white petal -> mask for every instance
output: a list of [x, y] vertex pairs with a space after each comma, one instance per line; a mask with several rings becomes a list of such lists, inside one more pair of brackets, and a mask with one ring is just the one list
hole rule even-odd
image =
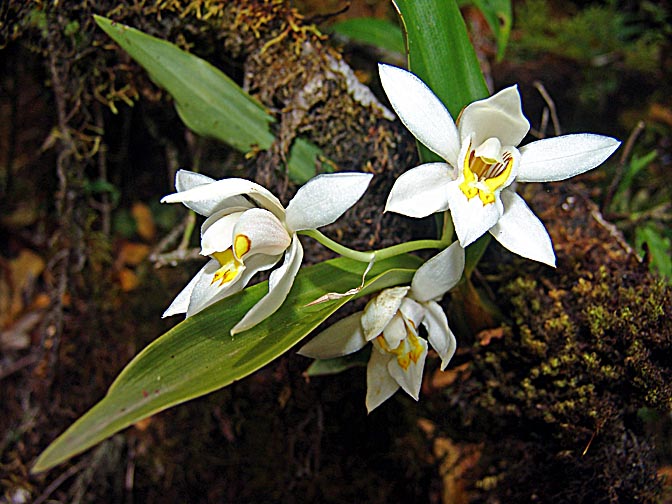
[[202, 174], [182, 169], [179, 169], [176, 174], [175, 187], [179, 193], [198, 186], [214, 182], [215, 180]]
[[425, 309], [423, 305], [412, 299], [406, 296], [403, 300], [399, 310], [405, 319], [407, 323], [412, 323], [415, 328], [419, 327], [420, 324], [424, 317], [425, 313]]
[[410, 295], [418, 301], [425, 302], [430, 300], [439, 299], [447, 292], [455, 286], [462, 276], [465, 260], [465, 252], [457, 241], [438, 254], [430, 259], [418, 268], [412, 280]]
[[456, 338], [449, 327], [445, 312], [438, 303], [431, 301], [425, 305], [426, 311], [423, 323], [427, 329], [429, 342], [434, 350], [438, 353], [442, 361], [440, 369], [443, 371], [451, 360], [456, 350]]
[[189, 304], [186, 313], [187, 318], [192, 316], [218, 301], [227, 297], [237, 292], [241, 289], [242, 271], [239, 272], [238, 277], [221, 287], [218, 283], [212, 283], [213, 276], [220, 267], [219, 262], [213, 259], [209, 261], [203, 269], [198, 281], [194, 285], [189, 300]]
[[474, 102], [468, 105], [461, 114], [459, 121], [459, 129], [461, 139], [473, 132], [475, 148], [492, 136], [498, 138], [502, 145], [517, 146], [526, 135], [530, 127], [529, 123], [522, 111], [521, 101], [517, 86], [511, 86], [486, 99]]
[[594, 134], [572, 134], [533, 142], [520, 148], [521, 161], [517, 180], [523, 182], [546, 182], [563, 180], [585, 172], [601, 164], [619, 147], [620, 141], [613, 138]]
[[468, 199], [460, 189], [457, 181], [451, 184], [447, 191], [447, 196], [450, 202], [450, 209], [452, 218], [457, 236], [462, 247], [466, 247], [477, 239], [490, 229], [499, 219], [503, 211], [501, 202], [498, 196], [496, 196], [496, 202], [484, 205], [478, 196]]
[[417, 362], [411, 361], [406, 371], [400, 366], [396, 358], [390, 360], [387, 365], [389, 373], [400, 386], [406, 392], [417, 401], [419, 399], [419, 395], [422, 383], [422, 377], [424, 369], [424, 364], [426, 359], [428, 346], [426, 341], [422, 338], [418, 338], [419, 344], [423, 347], [423, 351]]
[[[209, 215], [213, 212], [224, 208], [224, 201], [228, 205], [229, 198], [242, 195], [248, 195], [263, 207], [271, 211], [279, 218], [284, 218], [284, 209], [279, 200], [271, 193], [260, 185], [245, 179], [229, 178], [216, 181], [209, 184], [200, 185], [184, 191], [168, 195], [162, 198], [161, 203], [171, 203], [180, 202], [204, 215]], [[239, 201], [237, 197], [234, 201]], [[198, 208], [202, 211], [196, 210]]]
[[163, 318], [177, 314], [186, 313], [188, 309], [190, 299], [195, 286], [199, 281], [206, 270], [207, 263], [190, 281], [187, 285], [176, 297], [163, 314], [162, 317]]
[[268, 283], [269, 287], [269, 292], [257, 302], [231, 330], [231, 335], [250, 329], [268, 317], [280, 308], [290, 291], [303, 259], [303, 249], [297, 236], [293, 235], [291, 244], [285, 255], [284, 263], [278, 268], [271, 272]]
[[308, 229], [315, 229], [332, 223], [360, 199], [366, 190], [373, 175], [369, 173], [343, 172], [344, 173], [325, 174], [319, 175], [310, 180], [300, 188], [294, 197], [289, 203], [286, 212], [286, 223], [289, 229], [293, 232]]
[[447, 187], [453, 180], [453, 169], [447, 163], [427, 163], [411, 169], [402, 174], [395, 182], [388, 197], [384, 211], [394, 212], [411, 217], [420, 218], [448, 209]]
[[365, 307], [361, 322], [365, 338], [369, 341], [379, 336], [396, 313], [400, 306], [410, 287], [407, 286], [403, 287], [395, 287], [384, 290], [371, 300]]
[[[204, 216], [209, 216], [219, 210], [231, 207], [251, 208], [253, 205], [242, 196], [234, 196], [221, 200], [212, 200], [204, 202], [182, 202], [190, 209]], [[185, 170], [177, 170], [175, 185], [178, 192], [182, 192], [200, 186], [209, 184], [215, 182], [215, 180], [207, 176], [197, 173]]]
[[270, 212], [266, 210], [258, 208], [254, 208], [246, 211], [240, 217], [237, 222], [233, 231], [233, 236], [244, 235], [250, 240], [250, 248], [248, 254], [256, 254], [260, 253], [270, 255], [278, 255], [283, 253], [290, 245], [291, 239], [284, 225]]
[[389, 348], [394, 349], [398, 347], [402, 340], [404, 340], [407, 336], [407, 332], [406, 325], [403, 319], [397, 312], [385, 327], [382, 334]]
[[185, 313], [188, 318], [211, 305], [242, 290], [256, 273], [269, 269], [278, 262], [281, 256], [269, 256], [260, 254], [248, 259], [236, 278], [228, 284], [223, 286], [212, 282], [214, 274], [220, 266], [218, 262], [213, 259], [207, 263], [182, 291], [164, 313], [164, 317], [178, 313]]
[[392, 106], [403, 123], [420, 142], [447, 161], [454, 164], [460, 148], [460, 140], [456, 126], [449, 112], [426, 84], [415, 75], [405, 70], [389, 65], [379, 64], [379, 73], [384, 90]]
[[299, 354], [308, 357], [318, 359], [329, 359], [350, 354], [363, 348], [367, 342], [364, 337], [361, 328], [361, 320], [362, 312], [357, 312], [338, 321], [320, 333], [298, 351]]
[[[201, 255], [211, 255], [216, 252], [223, 252], [232, 246], [234, 227], [245, 211], [237, 211], [231, 212], [227, 209], [218, 211], [205, 220], [201, 228]], [[240, 210], [239, 206], [233, 210]]]
[[555, 256], [550, 237], [542, 223], [529, 208], [523, 199], [511, 190], [504, 190], [501, 195], [505, 210], [499, 221], [490, 231], [494, 238], [511, 251], [523, 257], [541, 262], [555, 267]]
[[398, 390], [399, 386], [388, 370], [387, 365], [391, 358], [389, 354], [381, 352], [374, 348], [371, 350], [371, 356], [367, 366], [367, 384], [366, 407], [369, 413], [393, 395]]

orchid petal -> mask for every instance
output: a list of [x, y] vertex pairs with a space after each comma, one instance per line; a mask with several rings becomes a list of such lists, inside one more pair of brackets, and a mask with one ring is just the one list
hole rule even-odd
[[412, 299], [405, 297], [402, 302], [399, 310], [405, 319], [407, 323], [412, 323], [415, 328], [419, 327], [420, 322], [423, 320], [425, 313], [425, 309], [423, 305]]
[[426, 313], [422, 324], [426, 327], [428, 334], [428, 339], [433, 349], [437, 352], [441, 359], [441, 364], [440, 369], [443, 371], [451, 360], [456, 350], [456, 339], [449, 326], [445, 313], [439, 304], [433, 301], [431, 301], [425, 304]]
[[447, 163], [427, 163], [411, 169], [402, 174], [395, 182], [388, 197], [385, 210], [416, 218], [421, 218], [448, 209], [448, 201], [446, 197], [447, 188], [453, 180], [453, 169]]
[[240, 206], [232, 209], [220, 210], [207, 219], [203, 224], [201, 230], [201, 255], [211, 255], [216, 252], [222, 252], [231, 247], [236, 224], [243, 214], [244, 210], [240, 211]]
[[182, 192], [198, 186], [211, 183], [216, 180], [202, 174], [182, 169], [181, 169], [176, 172], [175, 185], [177, 192]]
[[298, 190], [295, 196], [288, 204], [285, 221], [289, 229], [293, 232], [308, 229], [315, 229], [332, 223], [361, 198], [368, 186], [373, 174], [352, 172], [347, 173], [322, 174], [313, 178]]
[[380, 335], [396, 313], [400, 306], [410, 287], [405, 287], [395, 287], [384, 290], [370, 301], [366, 306], [361, 320], [364, 336], [368, 342]]
[[320, 333], [308, 343], [301, 347], [298, 353], [304, 356], [317, 359], [329, 359], [351, 354], [359, 350], [365, 346], [367, 342], [364, 337], [361, 327], [361, 320], [362, 312], [357, 312], [338, 321]]
[[284, 218], [284, 208], [278, 199], [269, 191], [258, 184], [244, 179], [236, 178], [228, 178], [190, 188], [188, 190], [168, 195], [162, 198], [161, 203], [171, 203], [180, 202], [206, 216], [222, 208], [228, 199], [235, 196], [247, 195], [265, 208], [271, 211], [279, 218]]
[[412, 279], [410, 295], [418, 301], [423, 302], [440, 298], [457, 284], [461, 277], [464, 269], [465, 259], [465, 252], [457, 241], [438, 254], [430, 259], [418, 268]]
[[583, 133], [584, 134], [574, 134], [535, 141], [520, 148], [521, 161], [517, 180], [523, 182], [547, 182], [563, 180], [578, 175], [596, 167], [605, 161], [620, 146], [620, 141], [610, 137], [600, 135]]
[[[177, 314], [186, 313], [188, 309], [191, 296], [194, 288], [204, 273], [212, 268], [207, 268], [207, 263], [190, 281], [175, 298], [169, 306], [163, 313], [162, 318], [163, 318]], [[218, 264], [217, 261], [212, 260], [211, 262]]]
[[398, 390], [399, 386], [395, 379], [389, 374], [387, 366], [392, 358], [389, 354], [381, 352], [373, 347], [367, 367], [367, 383], [366, 406], [368, 414], [389, 398]]
[[[241, 207], [241, 209], [251, 208], [253, 205], [243, 196], [236, 195], [222, 200], [213, 200], [198, 202], [183, 202], [186, 206], [200, 215], [209, 216], [220, 210], [232, 207]], [[214, 183], [215, 180], [207, 176], [197, 173], [185, 170], [177, 170], [175, 185], [178, 192], [183, 192], [196, 187]]]
[[516, 146], [521, 142], [528, 132], [530, 127], [529, 122], [523, 114], [520, 95], [515, 85], [500, 91], [491, 97], [471, 103], [464, 108], [459, 120], [459, 129], [461, 139], [470, 134], [474, 134], [474, 148], [492, 137], [498, 138], [503, 146]]
[[192, 316], [218, 301], [227, 297], [242, 289], [242, 273], [247, 269], [244, 265], [239, 269], [238, 276], [225, 285], [221, 286], [217, 283], [213, 283], [213, 279], [216, 271], [221, 267], [217, 260], [212, 259], [206, 264], [192, 290], [186, 315], [188, 317]]
[[422, 382], [422, 378], [428, 345], [424, 339], [417, 337], [418, 343], [423, 347], [423, 351], [416, 362], [411, 361], [407, 369], [403, 369], [396, 358], [390, 360], [387, 365], [388, 372], [401, 387], [406, 392], [417, 401], [418, 400]]
[[423, 81], [413, 74], [405, 70], [389, 65], [379, 64], [379, 73], [384, 90], [392, 106], [404, 125], [421, 143], [450, 163], [455, 164], [460, 146], [460, 140], [456, 126], [449, 112], [439, 99]]
[[477, 239], [490, 229], [499, 219], [503, 211], [501, 202], [498, 196], [494, 203], [484, 205], [478, 197], [467, 198], [456, 183], [450, 185], [447, 192], [447, 196], [450, 202], [450, 208], [456, 234], [462, 247], [466, 247]]
[[235, 226], [233, 234], [235, 236], [244, 235], [249, 241], [249, 254], [256, 254], [260, 253], [270, 255], [278, 255], [283, 253], [290, 245], [291, 239], [284, 225], [270, 212], [266, 210], [258, 208], [246, 210], [239, 218]]
[[399, 345], [407, 336], [407, 329], [403, 318], [399, 314], [395, 314], [393, 317], [385, 327], [382, 333], [386, 343], [390, 349], [396, 349]]
[[297, 236], [293, 235], [291, 243], [285, 255], [284, 263], [278, 268], [271, 272], [268, 283], [269, 287], [268, 293], [257, 302], [231, 330], [231, 335], [247, 330], [258, 324], [279, 309], [284, 302], [293, 284], [303, 259], [303, 249]]
[[498, 222], [490, 231], [494, 238], [507, 249], [523, 257], [541, 262], [555, 268], [555, 256], [550, 237], [543, 224], [530, 209], [522, 198], [512, 191], [504, 190], [501, 195], [505, 210]]

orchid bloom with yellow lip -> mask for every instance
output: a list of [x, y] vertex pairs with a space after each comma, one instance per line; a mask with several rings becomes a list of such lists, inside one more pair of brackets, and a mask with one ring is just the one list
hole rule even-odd
[[[418, 401], [429, 343], [441, 358], [441, 370], [445, 369], [456, 350], [456, 340], [448, 325], [447, 317], [437, 301], [457, 284], [463, 274], [465, 255], [459, 243], [454, 243], [422, 265], [415, 273], [410, 286], [393, 287], [383, 290], [367, 304], [364, 310], [340, 320], [318, 335], [298, 351], [302, 355], [318, 359], [328, 359], [350, 354], [361, 349], [370, 342], [373, 346], [367, 369], [367, 385], [366, 408], [370, 412], [394, 394], [400, 387], [412, 397]], [[418, 331], [421, 324], [427, 329], [428, 341], [418, 335]]]
[[446, 161], [422, 164], [406, 172], [397, 179], [389, 195], [385, 210], [419, 218], [450, 209], [459, 242], [464, 248], [488, 231], [505, 247], [521, 256], [555, 266], [555, 256], [550, 238], [543, 225], [513, 188], [513, 182], [547, 182], [563, 180], [594, 168], [606, 160], [621, 145], [617, 139], [595, 134], [572, 134], [536, 141], [517, 148], [531, 127], [522, 112], [520, 96], [516, 86], [509, 87], [488, 98], [468, 104], [460, 115], [456, 125], [448, 111], [427, 85], [411, 72], [381, 63], [379, 69], [382, 85], [394, 109], [404, 124], [419, 141]]
[[334, 222], [364, 194], [373, 174], [361, 173], [341, 173], [318, 175], [301, 187], [285, 209], [278, 199], [268, 190], [254, 182], [237, 178], [224, 179], [216, 181], [204, 175], [180, 169], [176, 176], [176, 193], [164, 197], [161, 201], [165, 203], [180, 202], [197, 213], [207, 217], [201, 228], [201, 254], [212, 258], [176, 297], [163, 316], [184, 313], [189, 317], [218, 301], [242, 290], [257, 272], [271, 269], [284, 256], [283, 264], [271, 272], [269, 279], [269, 292], [257, 302], [231, 330], [233, 334], [249, 329], [275, 312], [287, 297], [303, 259], [303, 250], [296, 231], [316, 229]]

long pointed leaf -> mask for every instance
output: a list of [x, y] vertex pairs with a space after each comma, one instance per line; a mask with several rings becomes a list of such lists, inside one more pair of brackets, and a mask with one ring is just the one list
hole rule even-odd
[[406, 38], [409, 63], [409, 68], [427, 84], [448, 108], [455, 119], [463, 107], [471, 102], [488, 96], [488, 90], [476, 55], [469, 38], [465, 23], [455, 0], [393, 0], [398, 12]]
[[[58, 438], [40, 455], [33, 468], [34, 472], [44, 471], [83, 451], [133, 423], [170, 407], [221, 388], [254, 372], [291, 348], [354, 296], [350, 296], [311, 306], [305, 306], [330, 291], [345, 292], [360, 284], [365, 265], [348, 259], [339, 258], [302, 269], [287, 300], [280, 310], [253, 329], [231, 337], [229, 330], [267, 290], [267, 282], [253, 286], [183, 321], [148, 346], [129, 363], [111, 386], [106, 396]], [[413, 256], [398, 256], [376, 264], [370, 272], [364, 287], [355, 297], [410, 281], [421, 260]]]
[[[256, 148], [268, 149], [275, 140], [268, 127], [275, 120], [261, 105], [224, 73], [206, 61], [166, 41], [149, 35], [130, 27], [99, 16], [94, 16], [98, 25], [134, 59], [145, 68], [155, 83], [167, 90], [174, 99], [177, 112], [184, 123], [197, 134], [217, 139], [246, 154]], [[304, 182], [315, 175], [315, 156], [321, 150], [302, 138], [299, 149], [304, 155], [289, 158], [288, 167], [290, 176], [298, 182]]]

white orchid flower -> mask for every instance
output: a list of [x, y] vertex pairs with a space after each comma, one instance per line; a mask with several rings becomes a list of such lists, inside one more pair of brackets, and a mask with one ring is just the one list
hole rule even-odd
[[366, 408], [370, 412], [394, 394], [400, 387], [417, 401], [421, 387], [424, 364], [428, 349], [428, 342], [417, 334], [421, 323], [426, 328], [429, 342], [441, 359], [441, 370], [445, 369], [456, 350], [456, 339], [449, 327], [445, 313], [437, 302], [447, 292], [455, 286], [462, 276], [464, 265], [464, 249], [456, 242], [421, 266], [414, 275], [411, 285], [385, 289], [370, 301], [363, 310], [338, 321], [301, 348], [298, 354], [317, 359], [329, 359], [349, 354], [359, 350], [371, 341], [373, 347], [367, 369], [367, 385]]
[[488, 231], [505, 247], [521, 256], [555, 266], [555, 256], [550, 238], [543, 225], [512, 187], [513, 182], [547, 182], [563, 180], [596, 167], [608, 158], [621, 144], [617, 139], [594, 134], [573, 134], [536, 141], [517, 148], [530, 129], [529, 122], [522, 113], [520, 96], [516, 86], [511, 86], [486, 99], [471, 103], [462, 111], [456, 125], [447, 109], [423, 81], [408, 71], [381, 63], [379, 70], [383, 87], [397, 115], [419, 141], [446, 161], [423, 164], [404, 173], [396, 181], [388, 198], [385, 210], [419, 218], [450, 209], [456, 233], [463, 248]]
[[201, 254], [212, 258], [176, 297], [162, 316], [184, 313], [189, 317], [218, 301], [242, 290], [257, 272], [270, 269], [284, 256], [283, 264], [270, 273], [268, 293], [256, 303], [230, 331], [234, 334], [249, 329], [268, 317], [280, 307], [288, 295], [303, 258], [303, 250], [296, 231], [314, 229], [333, 223], [364, 194], [373, 174], [361, 173], [340, 173], [319, 175], [301, 187], [285, 209], [278, 199], [268, 190], [253, 182], [237, 178], [224, 179], [216, 181], [206, 176], [181, 169], [176, 175], [176, 193], [164, 197], [161, 201], [165, 203], [179, 202], [207, 218], [201, 227]]

